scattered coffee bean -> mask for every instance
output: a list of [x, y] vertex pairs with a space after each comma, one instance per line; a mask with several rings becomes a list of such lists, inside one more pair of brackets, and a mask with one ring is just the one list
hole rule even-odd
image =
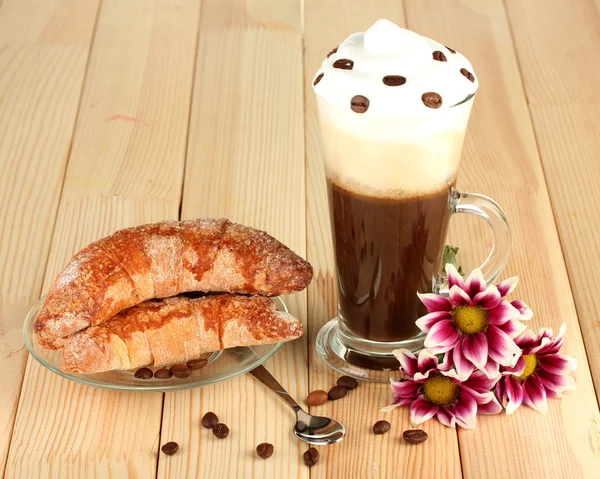
[[226, 425], [222, 423], [217, 423], [212, 429], [213, 434], [217, 437], [217, 438], [222, 439], [226, 438], [229, 434], [230, 430], [229, 429]]
[[166, 442], [161, 448], [162, 452], [167, 455], [171, 456], [178, 452], [179, 447], [177, 443], [175, 442]]
[[436, 109], [442, 107], [442, 97], [438, 93], [432, 92], [427, 92], [422, 95], [422, 100], [425, 105], [430, 108]]
[[328, 395], [326, 391], [322, 390], [315, 390], [310, 393], [307, 397], [306, 403], [310, 406], [316, 406], [324, 404], [328, 399]]
[[327, 59], [328, 58], [332, 55], [336, 53], [338, 49], [338, 47], [333, 48], [327, 55]]
[[418, 429], [413, 430], [407, 430], [403, 432], [403, 438], [407, 443], [412, 444], [419, 444], [424, 442], [428, 439], [428, 435], [425, 431]]
[[391, 426], [390, 422], [383, 420], [381, 420], [376, 422], [373, 426], [373, 432], [378, 435], [384, 434], [390, 430]]
[[216, 414], [212, 412], [208, 412], [202, 417], [201, 422], [201, 424], [204, 428], [211, 429], [216, 426], [219, 422], [218, 418]]
[[272, 444], [268, 443], [260, 443], [256, 448], [256, 452], [258, 456], [264, 459], [266, 459], [272, 456], [274, 451], [274, 447]]
[[453, 49], [447, 46], [446, 45], [446, 49], [450, 51], [452, 54], [456, 54], [456, 51]]
[[382, 81], [385, 85], [390, 86], [400, 86], [406, 83], [406, 78], [402, 76], [396, 75], [390, 75], [383, 77]]
[[158, 370], [154, 373], [154, 377], [158, 379], [167, 379], [172, 378], [173, 374], [170, 369], [163, 368]]
[[182, 364], [178, 364], [171, 367], [170, 369], [173, 375], [177, 378], [185, 378], [189, 377], [192, 373], [192, 370], [187, 366]]
[[358, 382], [356, 379], [349, 376], [341, 376], [337, 381], [337, 385], [345, 388], [349, 390], [351, 390], [357, 387], [358, 386]]
[[438, 50], [439, 51], [434, 51], [432, 54], [434, 60], [442, 62], [447, 62], [447, 59], [444, 53]]
[[461, 74], [466, 77], [469, 81], [474, 82], [475, 78], [473, 74], [466, 69], [465, 68], [461, 68], [460, 71]]
[[352, 60], [346, 59], [339, 59], [334, 62], [333, 67], [337, 69], [350, 70], [352, 70], [354, 64]]
[[330, 400], [337, 400], [345, 396], [346, 396], [348, 390], [344, 386], [338, 386], [340, 385], [332, 387], [329, 391], [328, 396]]
[[295, 425], [295, 429], [300, 432], [302, 432], [306, 430], [307, 429], [307, 425], [303, 422], [301, 421], [297, 421]]
[[359, 113], [364, 113], [368, 110], [369, 104], [369, 100], [365, 97], [361, 95], [355, 95], [351, 100], [351, 108], [354, 112]]
[[145, 380], [147, 379], [151, 379], [153, 376], [153, 371], [148, 368], [141, 368], [136, 371], [134, 375], [136, 378]]
[[316, 464], [318, 462], [319, 458], [319, 453], [317, 449], [312, 447], [311, 447], [303, 454], [303, 458], [306, 465], [308, 466], [312, 466]]
[[324, 73], [322, 73], [318, 75], [313, 82], [313, 86], [315, 86], [320, 82], [324, 75]]
[[191, 369], [192, 370], [197, 370], [203, 368], [208, 364], [208, 360], [206, 359], [195, 359], [187, 362], [187, 367]]

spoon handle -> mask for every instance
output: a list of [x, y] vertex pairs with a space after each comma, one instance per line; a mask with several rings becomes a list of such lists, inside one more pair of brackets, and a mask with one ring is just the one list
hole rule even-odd
[[256, 368], [248, 372], [252, 375], [268, 388], [275, 393], [295, 411], [297, 411], [302, 408], [298, 404], [270, 373], [264, 366], [261, 365]]

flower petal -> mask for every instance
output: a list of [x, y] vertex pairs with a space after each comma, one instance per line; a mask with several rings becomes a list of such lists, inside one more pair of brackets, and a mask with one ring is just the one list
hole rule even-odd
[[414, 399], [401, 399], [395, 398], [394, 402], [391, 404], [380, 409], [381, 412], [386, 412], [394, 409], [401, 406], [404, 406], [412, 404], [413, 400]]
[[507, 279], [498, 284], [497, 287], [500, 293], [502, 298], [508, 296], [516, 287], [518, 283], [519, 279], [515, 276]]
[[439, 409], [438, 405], [431, 403], [421, 398], [420, 398], [413, 402], [410, 408], [410, 422], [413, 427], [415, 427], [425, 422], [435, 415], [436, 415]]
[[452, 311], [452, 306], [448, 298], [437, 294], [432, 293], [428, 293], [424, 294], [417, 293], [417, 295], [420, 300], [426, 307], [428, 312], [447, 311]]
[[541, 368], [551, 373], [557, 374], [561, 374], [567, 371], [573, 370], [577, 368], [577, 363], [575, 359], [569, 356], [561, 354], [554, 354], [550, 355], [538, 356], [538, 363]]
[[462, 348], [462, 344], [460, 343], [453, 349], [453, 361], [458, 375], [461, 381], [466, 381], [474, 370], [474, 365], [464, 355]]
[[438, 365], [438, 360], [437, 356], [429, 353], [427, 349], [423, 349], [419, 354], [417, 368], [420, 373], [424, 373], [428, 371], [433, 369], [437, 369]]
[[484, 372], [480, 370], [475, 370], [467, 380], [463, 382], [463, 386], [469, 387], [469, 388], [481, 393], [486, 393], [491, 391], [499, 380], [501, 376], [498, 370], [490, 379]]
[[471, 298], [478, 294], [486, 289], [486, 283], [481, 271], [479, 268], [472, 270], [465, 282], [465, 286], [464, 289]]
[[521, 355], [514, 366], [503, 366], [501, 369], [503, 375], [513, 375], [518, 376], [522, 375], [526, 366], [525, 360], [524, 360]]
[[473, 305], [480, 306], [487, 309], [492, 309], [498, 306], [501, 301], [501, 297], [499, 292], [494, 285], [491, 285], [483, 291], [476, 294], [473, 298]]
[[509, 303], [519, 311], [520, 315], [518, 319], [521, 320], [530, 320], [533, 316], [533, 312], [526, 303], [520, 300], [514, 300]]
[[514, 339], [517, 345], [523, 349], [529, 348], [534, 346], [537, 342], [537, 336], [530, 329], [526, 329], [526, 330]]
[[455, 285], [457, 285], [464, 290], [465, 284], [464, 279], [458, 272], [455, 266], [451, 263], [447, 263], [445, 267], [446, 273], [447, 273], [448, 281], [449, 288], [451, 288]]
[[522, 384], [517, 379], [512, 376], [508, 376], [501, 379], [503, 383], [504, 398], [501, 398], [502, 404], [505, 407], [507, 416], [511, 414], [523, 403], [523, 391]]
[[458, 425], [466, 429], [474, 429], [476, 425], [477, 403], [473, 397], [468, 394], [460, 393], [457, 402], [452, 411], [454, 414]]
[[477, 408], [477, 414], [481, 414], [490, 415], [497, 414], [502, 411], [502, 407], [492, 392], [491, 394], [490, 392], [488, 401], [483, 403], [479, 402]]
[[542, 386], [547, 390], [552, 390], [561, 393], [570, 390], [575, 390], [576, 384], [573, 378], [567, 373], [554, 374], [540, 369], [536, 371], [536, 375]]
[[471, 299], [467, 293], [457, 285], [455, 285], [450, 288], [449, 295], [449, 300], [453, 307], [460, 306], [471, 306], [472, 304]]
[[419, 318], [416, 322], [417, 327], [422, 331], [426, 333], [430, 330], [433, 325], [439, 321], [452, 318], [451, 313], [446, 311], [437, 311], [428, 314]]
[[486, 363], [485, 367], [481, 370], [486, 376], [487, 377], [491, 379], [497, 377], [499, 373], [499, 364], [495, 361], [492, 359], [488, 357], [487, 363]]
[[406, 349], [400, 349], [392, 351], [392, 353], [400, 363], [400, 371], [412, 378], [417, 371], [417, 358], [410, 350]]
[[439, 421], [439, 422], [445, 426], [450, 427], [455, 427], [455, 423], [456, 423], [454, 414], [450, 411], [444, 407], [440, 407], [436, 417]]
[[542, 413], [546, 413], [547, 409], [546, 391], [534, 374], [525, 380], [522, 384], [523, 388], [523, 403]]
[[421, 385], [413, 380], [403, 380], [399, 381], [391, 380], [391, 388], [393, 392], [396, 397], [401, 399], [405, 398], [416, 399], [418, 396], [418, 392]]
[[439, 354], [448, 351], [454, 347], [460, 338], [460, 336], [452, 320], [442, 320], [432, 326], [424, 341], [424, 346], [429, 349], [431, 354]]
[[488, 346], [489, 357], [503, 366], [514, 366], [521, 354], [521, 350], [509, 336], [497, 327], [490, 323], [487, 330]]
[[482, 333], [475, 333], [477, 334], [465, 336], [462, 341], [462, 351], [465, 357], [478, 368], [482, 369], [485, 365], [488, 359], [488, 344], [486, 336]]
[[524, 332], [528, 328], [522, 323], [516, 319], [510, 319], [504, 323], [495, 325], [508, 335], [512, 340]]
[[511, 319], [517, 319], [520, 315], [519, 311], [506, 300], [501, 300], [499, 304], [495, 307], [488, 310], [488, 317], [489, 321], [493, 324], [498, 325], [502, 324]]

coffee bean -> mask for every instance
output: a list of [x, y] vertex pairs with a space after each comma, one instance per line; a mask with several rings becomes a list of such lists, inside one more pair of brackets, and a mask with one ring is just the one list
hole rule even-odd
[[166, 442], [161, 448], [162, 452], [167, 455], [171, 456], [178, 452], [179, 447], [177, 443], [175, 442]]
[[327, 59], [328, 58], [332, 55], [336, 53], [338, 49], [338, 47], [333, 48], [327, 55]]
[[208, 360], [206, 359], [195, 359], [187, 362], [187, 367], [191, 369], [192, 370], [197, 370], [203, 368], [208, 364]]
[[153, 371], [148, 368], [141, 368], [136, 371], [134, 375], [136, 378], [145, 380], [150, 379], [153, 377]]
[[154, 377], [158, 379], [167, 379], [172, 378], [173, 374], [170, 369], [163, 368], [158, 370], [154, 373]]
[[213, 434], [217, 437], [217, 438], [222, 439], [226, 438], [229, 434], [230, 430], [229, 429], [226, 425], [222, 423], [217, 423], [212, 429]]
[[430, 108], [436, 109], [442, 107], [442, 97], [438, 93], [432, 92], [427, 92], [422, 95], [422, 100], [425, 105]]
[[376, 422], [373, 426], [373, 432], [378, 435], [384, 434], [390, 430], [391, 426], [390, 422], [383, 420], [381, 420]]
[[359, 113], [363, 113], [367, 111], [369, 106], [369, 100], [365, 97], [361, 95], [355, 95], [351, 100], [351, 108], [354, 112]]
[[474, 82], [475, 78], [473, 74], [466, 69], [465, 68], [461, 68], [460, 71], [461, 74], [466, 77], [469, 81]]
[[439, 51], [434, 51], [432, 54], [434, 60], [442, 62], [447, 62], [447, 59], [444, 53], [438, 50]]
[[332, 387], [329, 391], [328, 396], [330, 400], [337, 400], [345, 396], [346, 396], [348, 390], [344, 386], [338, 386], [340, 385]]
[[424, 442], [428, 439], [428, 435], [425, 431], [418, 429], [413, 430], [407, 430], [403, 432], [403, 438], [407, 443], [412, 444], [419, 444]]
[[354, 64], [352, 60], [346, 59], [339, 59], [334, 62], [333, 67], [337, 69], [350, 70], [352, 70]]
[[264, 459], [266, 459], [272, 456], [274, 451], [274, 447], [272, 444], [268, 443], [260, 443], [256, 448], [256, 452], [258, 456]]
[[453, 49], [447, 46], [445, 46], [447, 50], [449, 50], [452, 54], [456, 54], [456, 51]]
[[306, 430], [307, 429], [307, 425], [303, 422], [301, 421], [297, 421], [295, 425], [295, 429], [300, 432], [302, 432]]
[[178, 364], [171, 367], [170, 369], [173, 375], [177, 378], [186, 378], [192, 375], [192, 370], [187, 366], [182, 364]]
[[307, 397], [306, 403], [310, 406], [316, 406], [324, 404], [328, 399], [328, 395], [326, 391], [320, 390], [315, 390], [310, 393]]
[[318, 450], [312, 447], [311, 447], [303, 454], [303, 458], [306, 465], [308, 466], [312, 466], [316, 464], [318, 462], [319, 458], [319, 454]]
[[382, 81], [385, 85], [390, 86], [400, 86], [406, 83], [406, 78], [402, 76], [398, 75], [390, 75], [383, 77]]
[[341, 376], [337, 381], [337, 385], [345, 388], [349, 390], [351, 390], [357, 387], [358, 386], [358, 382], [356, 379], [349, 376]]
[[208, 412], [202, 417], [201, 422], [201, 424], [204, 428], [211, 429], [216, 426], [219, 422], [218, 418], [216, 414], [212, 412]]
[[320, 73], [315, 79], [313, 83], [313, 86], [316, 86], [321, 80], [324, 76], [324, 73]]

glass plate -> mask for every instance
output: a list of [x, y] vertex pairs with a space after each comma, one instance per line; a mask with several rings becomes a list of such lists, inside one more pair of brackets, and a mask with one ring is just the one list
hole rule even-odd
[[[194, 371], [190, 377], [183, 379], [173, 377], [168, 379], [136, 379], [133, 371], [113, 371], [87, 375], [66, 373], [60, 369], [62, 354], [61, 350], [50, 350], [42, 348], [39, 344], [33, 329], [34, 322], [43, 303], [44, 297], [33, 305], [26, 318], [23, 329], [25, 345], [33, 357], [41, 364], [54, 373], [73, 381], [90, 386], [115, 390], [139, 392], [165, 392], [200, 387], [226, 380], [242, 374], [260, 365], [273, 356], [283, 343], [277, 343], [255, 346], [233, 348], [204, 355], [208, 362], [206, 367]], [[279, 298], [272, 298], [278, 310], [287, 312], [287, 308], [284, 302]]]

